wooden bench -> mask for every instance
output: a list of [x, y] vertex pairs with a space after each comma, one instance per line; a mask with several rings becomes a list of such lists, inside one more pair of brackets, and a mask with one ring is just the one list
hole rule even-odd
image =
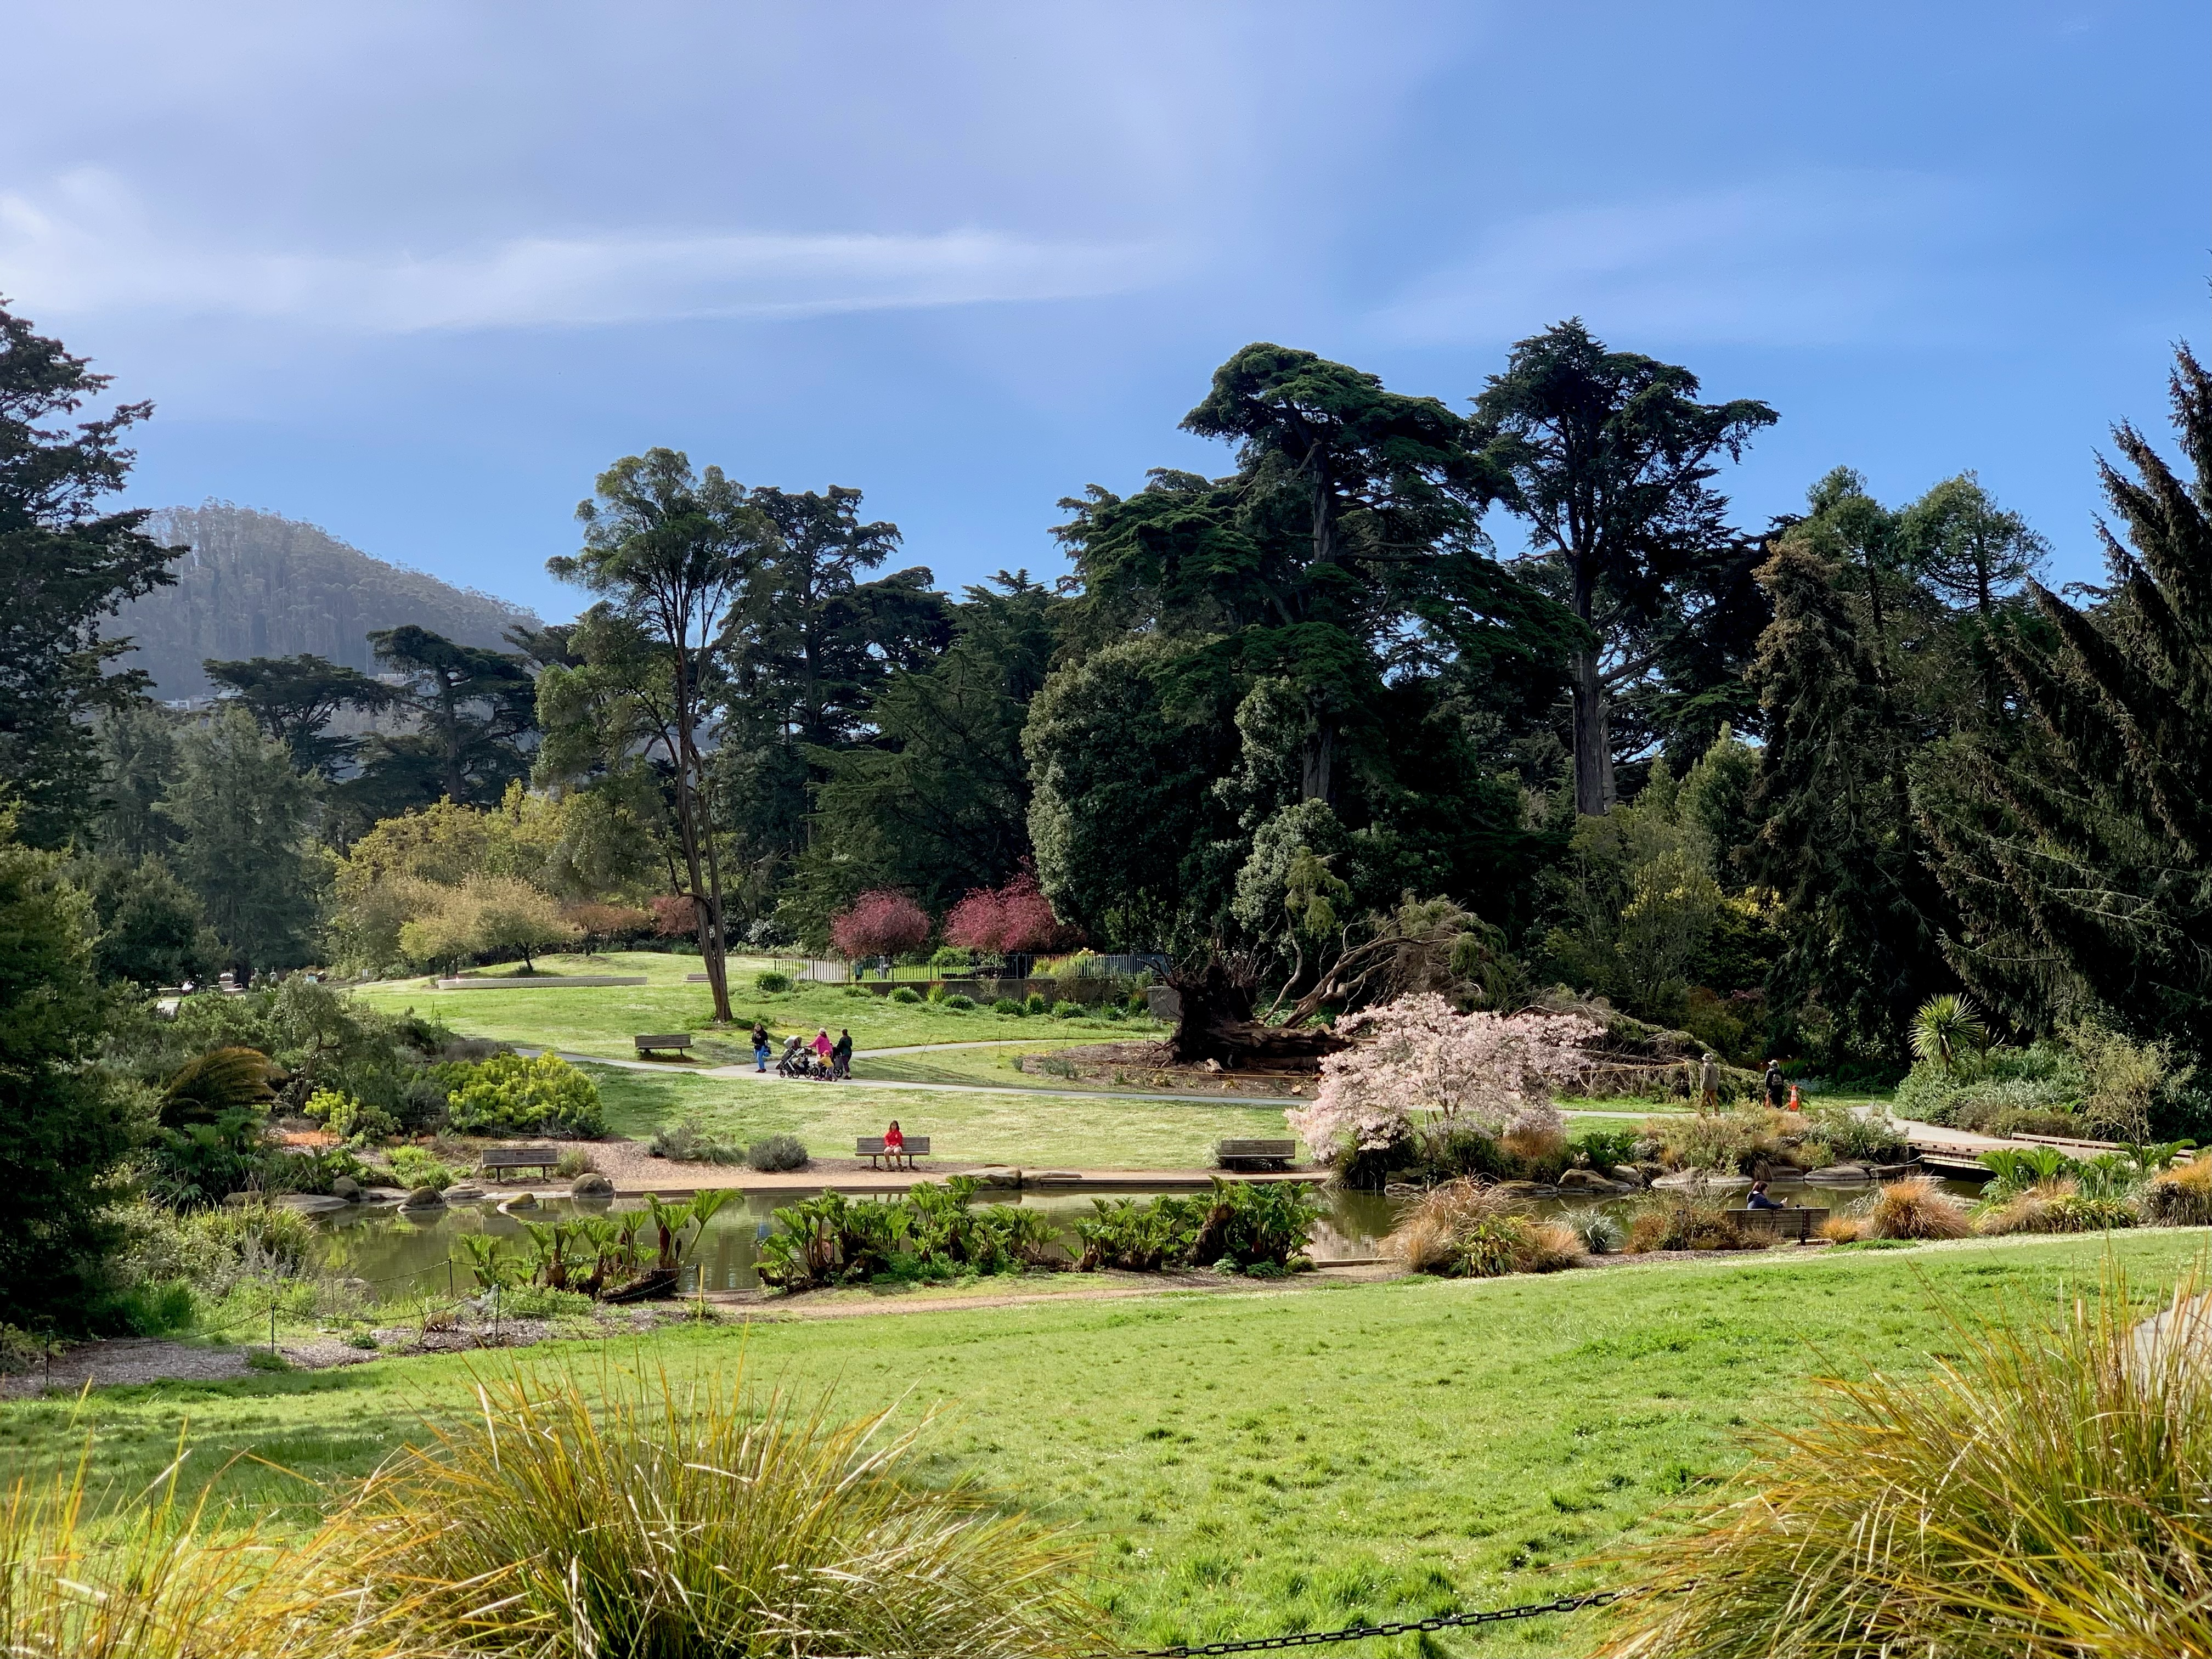
[[664, 1035], [639, 1035], [633, 1039], [636, 1052], [641, 1058], [649, 1057], [654, 1050], [675, 1050], [679, 1058], [689, 1058], [685, 1052], [694, 1045], [694, 1038], [689, 1034], [667, 1034]]
[[489, 1177], [501, 1171], [534, 1169], [550, 1173], [557, 1164], [562, 1153], [558, 1149], [549, 1146], [496, 1146], [485, 1148], [479, 1158], [479, 1171]]
[[1297, 1146], [1295, 1139], [1240, 1139], [1218, 1142], [1215, 1150], [1217, 1164], [1224, 1169], [1254, 1168], [1286, 1171], [1295, 1158]]
[[1793, 1206], [1776, 1209], [1747, 1208], [1728, 1212], [1746, 1231], [1768, 1232], [1778, 1239], [1790, 1238], [1802, 1245], [1808, 1243], [1831, 1213], [1829, 1208]]
[[890, 1168], [913, 1168], [915, 1158], [930, 1155], [931, 1138], [927, 1135], [909, 1135], [905, 1137], [902, 1153], [887, 1151], [884, 1137], [860, 1137], [856, 1139], [856, 1156], [868, 1158], [872, 1167], [884, 1167], [883, 1160], [889, 1159]]

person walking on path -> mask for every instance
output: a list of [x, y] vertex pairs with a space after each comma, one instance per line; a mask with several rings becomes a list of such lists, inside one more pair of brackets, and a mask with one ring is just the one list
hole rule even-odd
[[838, 1080], [848, 1080], [850, 1062], [854, 1045], [848, 1029], [841, 1028], [840, 1036], [831, 1048], [832, 1078]]
[[750, 1039], [757, 1071], [762, 1073], [767, 1073], [771, 1053], [771, 1040], [763, 1023], [757, 1021], [752, 1030]]
[[1778, 1060], [1771, 1059], [1766, 1065], [1765, 1075], [1765, 1085], [1768, 1103], [1771, 1109], [1778, 1110], [1784, 1109], [1788, 1097], [1788, 1084], [1783, 1075]]
[[1699, 1111], [1713, 1112], [1718, 1109], [1719, 1066], [1714, 1056], [1709, 1050], [1703, 1058], [1698, 1073]]
[[829, 1067], [833, 1045], [825, 1028], [821, 1028], [811, 1046], [826, 1074]]

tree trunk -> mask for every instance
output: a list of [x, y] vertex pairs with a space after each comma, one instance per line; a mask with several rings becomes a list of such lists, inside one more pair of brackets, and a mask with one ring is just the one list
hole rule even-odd
[[1177, 970], [1169, 977], [1181, 1000], [1180, 1021], [1170, 1045], [1176, 1063], [1198, 1065], [1212, 1060], [1224, 1069], [1268, 1068], [1312, 1071], [1322, 1057], [1348, 1046], [1346, 1041], [1327, 1031], [1264, 1025], [1255, 1018], [1253, 988], [1214, 958], [1195, 971]]
[[1577, 811], [1583, 816], [1601, 816], [1613, 803], [1608, 702], [1602, 682], [1597, 651], [1577, 652], [1571, 659], [1571, 684], [1573, 709], [1573, 755]]
[[1332, 800], [1334, 749], [1339, 726], [1334, 719], [1324, 716], [1318, 719], [1316, 732], [1308, 739], [1301, 753], [1301, 799], [1328, 801]]

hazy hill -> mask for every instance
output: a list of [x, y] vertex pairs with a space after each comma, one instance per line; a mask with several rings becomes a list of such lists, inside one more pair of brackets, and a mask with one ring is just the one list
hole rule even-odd
[[191, 548], [174, 567], [178, 581], [126, 606], [109, 632], [133, 638], [138, 649], [123, 660], [151, 674], [164, 700], [206, 695], [211, 689], [201, 668], [202, 660], [312, 653], [368, 672], [375, 668], [365, 636], [368, 631], [412, 622], [468, 644], [498, 647], [503, 629], [514, 624], [539, 625], [534, 614], [499, 599], [373, 557], [313, 526], [260, 511], [212, 501], [196, 508], [172, 507], [155, 514], [149, 528], [161, 541]]

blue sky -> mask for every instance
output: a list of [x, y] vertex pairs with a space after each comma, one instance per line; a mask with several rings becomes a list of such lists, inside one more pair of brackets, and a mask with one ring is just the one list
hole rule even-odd
[[1727, 481], [1746, 523], [1791, 507], [1826, 467], [1849, 462], [1891, 500], [1968, 468], [2051, 538], [2064, 578], [2094, 574], [2093, 453], [2116, 418], [2161, 422], [2169, 343], [2203, 339], [2212, 252], [2212, 18], [2201, 3], [1546, 3], [812, 4], [39, 4], [0, 0], [15, 70], [0, 145], [0, 294], [160, 407], [143, 434], [133, 499], [146, 505], [224, 498], [315, 521], [365, 549], [563, 616], [574, 600], [544, 574], [596, 471], [620, 454], [667, 443], [749, 483], [856, 485], [948, 585], [1012, 566], [1055, 572], [1054, 501], [1094, 481], [1126, 491], [1157, 464], [1226, 470], [1226, 453], [1174, 430], [1218, 361], [1255, 338], [1307, 347], [1455, 404], [1476, 392], [1512, 340], [1575, 313], [1611, 343], [1689, 364], [1713, 397], [1764, 397], [1784, 417]]

